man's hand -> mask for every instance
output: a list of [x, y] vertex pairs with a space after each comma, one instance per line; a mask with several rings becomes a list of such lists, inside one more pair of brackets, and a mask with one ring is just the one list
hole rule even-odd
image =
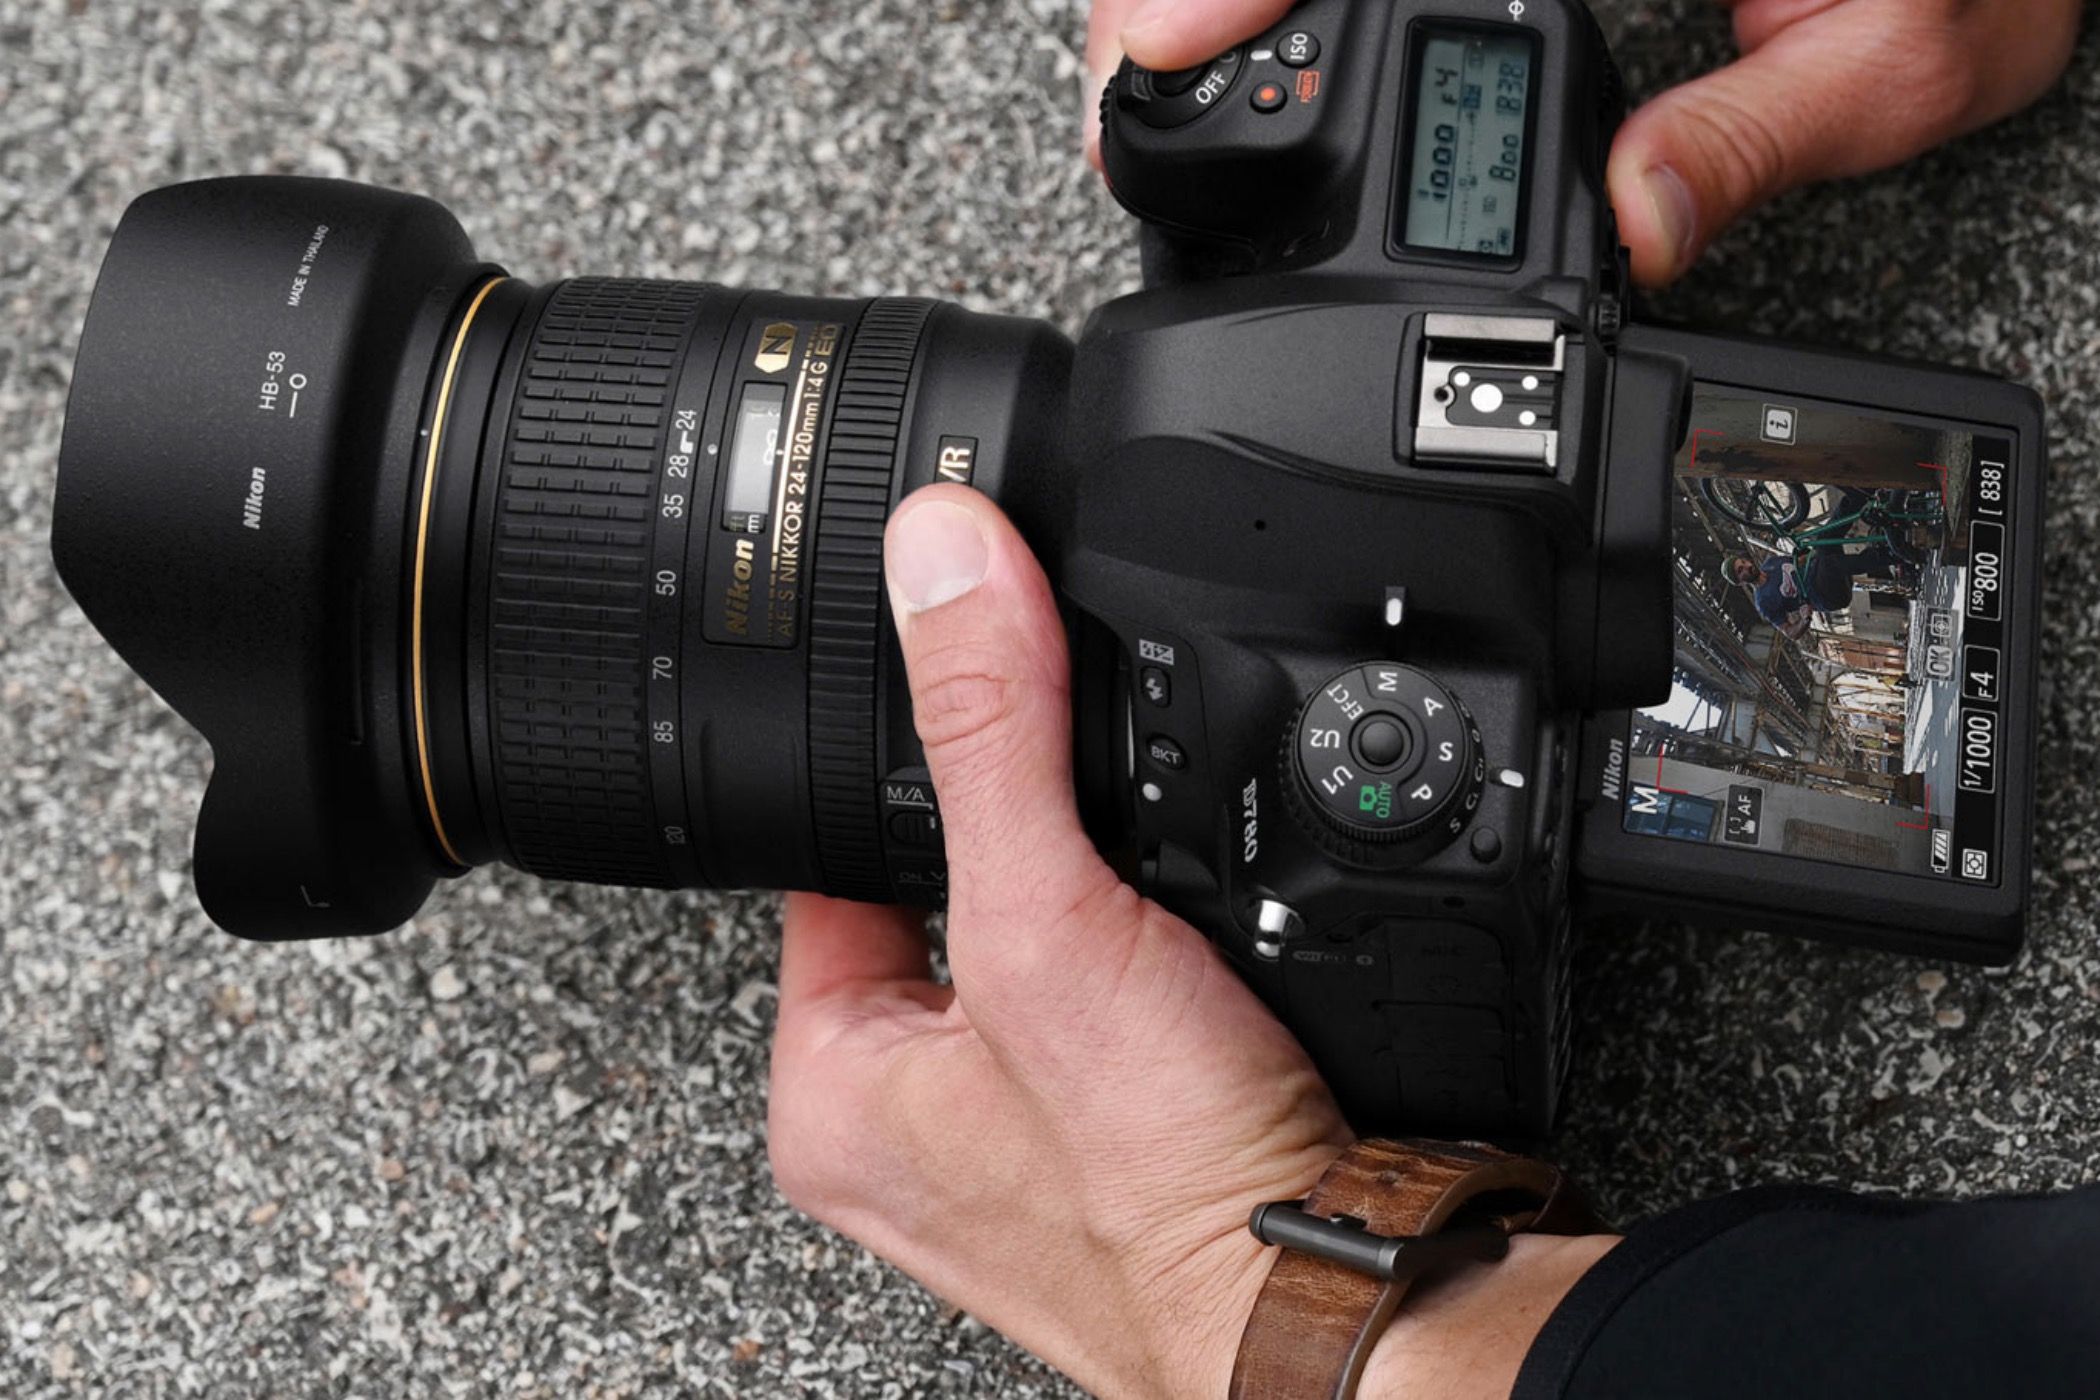
[[[1068, 653], [1050, 587], [1024, 543], [984, 496], [942, 485], [907, 500], [888, 527], [889, 590], [910, 675], [915, 717], [941, 801], [952, 881], [947, 946], [954, 986], [934, 983], [920, 920], [905, 912], [797, 895], [787, 905], [768, 1142], [777, 1182], [791, 1202], [856, 1239], [1104, 1396], [1220, 1396], [1270, 1255], [1244, 1229], [1254, 1203], [1303, 1195], [1351, 1137], [1329, 1092], [1298, 1045], [1197, 931], [1122, 885], [1083, 833], [1072, 792]], [[1453, 1278], [1411, 1303], [1375, 1358], [1366, 1397], [1407, 1394], [1505, 1395], [1545, 1313], [1610, 1241], [1521, 1238], [1507, 1263]]]
[[1263, 1276], [1263, 1251], [1243, 1227], [1253, 1203], [1303, 1194], [1350, 1138], [1334, 1101], [1298, 1045], [1195, 930], [1134, 894], [1099, 857], [1079, 824], [1070, 769], [1071, 709], [1066, 645], [1050, 588], [1026, 546], [984, 497], [959, 487], [935, 487], [906, 502], [888, 529], [891, 598], [910, 673], [914, 713], [941, 803], [952, 880], [947, 947], [954, 987], [933, 983], [920, 920], [907, 912], [794, 896], [787, 908], [769, 1135], [776, 1178], [790, 1201], [854, 1238], [1103, 1394], [1222, 1396], [1237, 1340]]
[[[1725, 228], [1775, 197], [1806, 183], [1878, 171], [2008, 116], [2032, 103], [2061, 76], [2075, 42], [2082, 0], [1721, 0], [1732, 7], [1741, 60], [1660, 96], [1633, 114], [1620, 134], [1610, 160], [1609, 186], [1639, 282], [1658, 287], [1679, 277]], [[1264, 29], [1289, 10], [1288, 0], [1095, 0], [1088, 57], [1097, 80], [1085, 120], [1095, 132], [1092, 104], [1124, 50], [1147, 68], [1185, 68]]]
[[2075, 41], [2082, 0], [1735, 0], [1733, 25], [1744, 56], [1732, 65], [1664, 94], [1634, 113], [1620, 133], [1611, 157], [1610, 188], [1638, 281], [1659, 286], [1681, 275], [1723, 229], [1776, 196], [1807, 183], [1882, 170], [2019, 111], [2040, 97], [2062, 75]]

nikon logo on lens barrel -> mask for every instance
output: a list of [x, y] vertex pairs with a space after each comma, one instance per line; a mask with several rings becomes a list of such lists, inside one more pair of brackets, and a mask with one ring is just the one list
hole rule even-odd
[[796, 338], [796, 327], [788, 322], [774, 322], [764, 328], [760, 336], [760, 347], [754, 358], [754, 366], [763, 373], [773, 374], [783, 372], [791, 362]]

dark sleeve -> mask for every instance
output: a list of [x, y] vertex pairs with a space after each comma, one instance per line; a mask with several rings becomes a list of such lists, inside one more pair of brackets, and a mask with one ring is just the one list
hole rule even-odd
[[2100, 1187], [2062, 1196], [1925, 1205], [1859, 1197], [1815, 1188], [1781, 1187], [1742, 1192], [1680, 1210], [1637, 1228], [1574, 1287], [1540, 1332], [1520, 1374], [1513, 1400], [1634, 1396], [1773, 1397], [1803, 1400], [1826, 1396], [2100, 1396]]

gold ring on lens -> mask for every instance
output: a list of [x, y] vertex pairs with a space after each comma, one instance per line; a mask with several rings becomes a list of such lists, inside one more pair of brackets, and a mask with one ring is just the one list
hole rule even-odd
[[430, 521], [441, 448], [457, 374], [469, 332], [486, 297], [506, 278], [496, 277], [483, 284], [467, 308], [455, 336], [443, 376], [430, 431], [422, 485], [413, 574], [411, 613], [411, 677], [416, 745], [423, 794], [436, 839], [446, 857], [456, 866], [467, 866], [450, 841], [439, 810], [431, 764], [423, 640], [423, 603]]

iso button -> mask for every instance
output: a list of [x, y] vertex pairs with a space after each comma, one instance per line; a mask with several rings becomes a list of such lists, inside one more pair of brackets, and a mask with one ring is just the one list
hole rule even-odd
[[1278, 60], [1289, 68], [1298, 69], [1307, 68], [1318, 60], [1321, 50], [1319, 40], [1307, 30], [1294, 30], [1284, 34], [1276, 44], [1275, 50]]

